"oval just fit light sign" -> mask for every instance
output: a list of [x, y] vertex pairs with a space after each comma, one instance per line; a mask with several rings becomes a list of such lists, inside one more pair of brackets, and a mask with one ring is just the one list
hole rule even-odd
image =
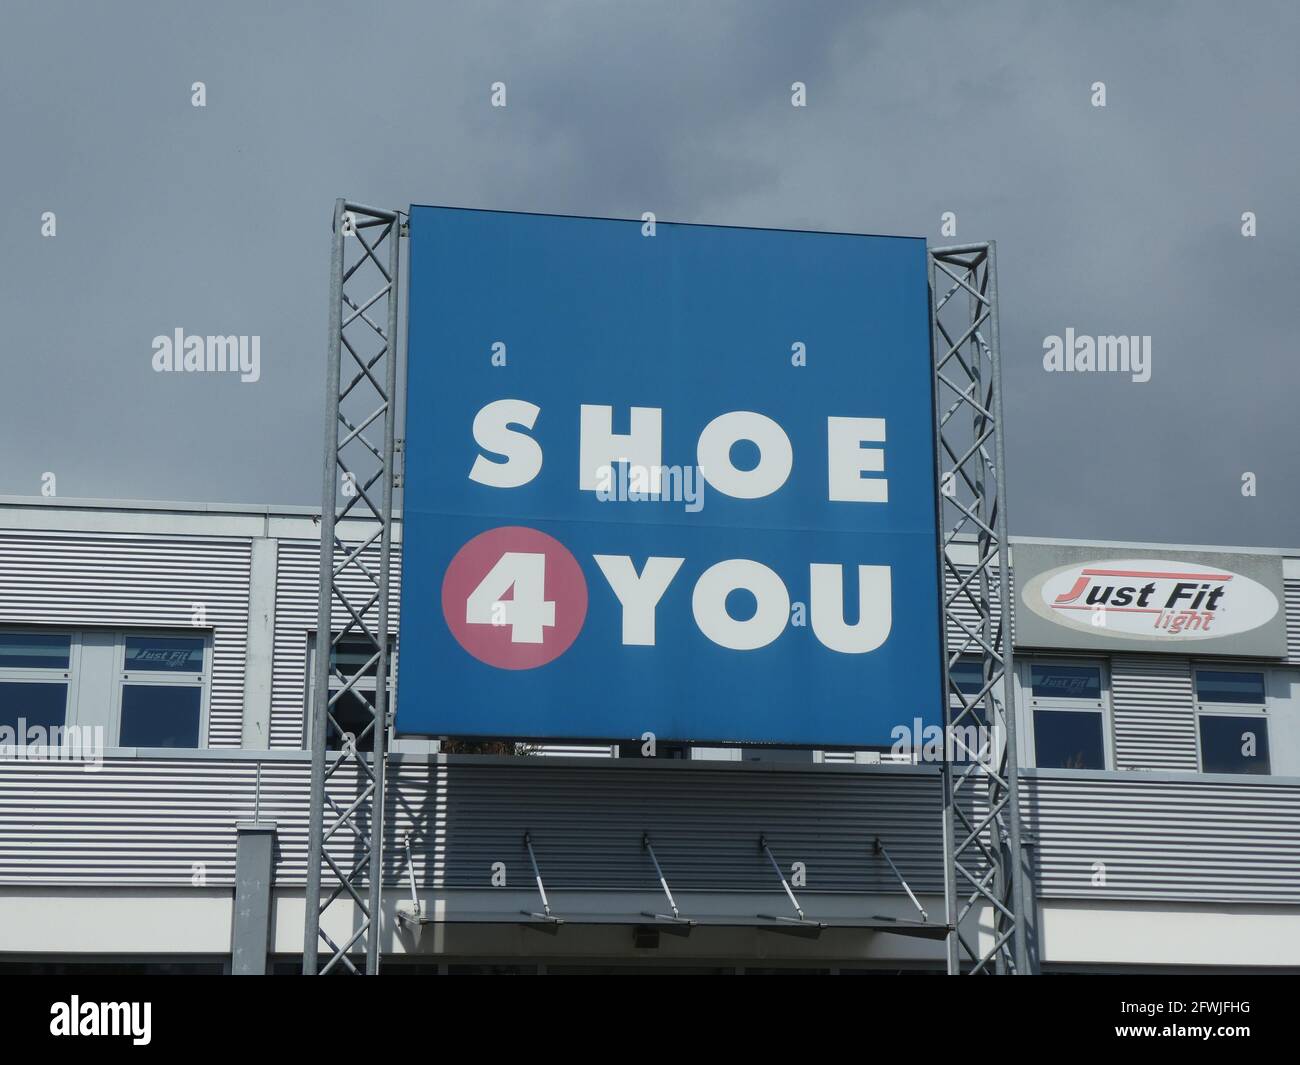
[[1180, 560], [1131, 558], [1090, 561], [1055, 568], [1033, 578], [1024, 588], [1023, 603], [1036, 614], [1059, 625], [1103, 637], [1165, 641], [1202, 641], [1245, 633], [1269, 623], [1279, 611], [1279, 599], [1263, 584], [1222, 567]]

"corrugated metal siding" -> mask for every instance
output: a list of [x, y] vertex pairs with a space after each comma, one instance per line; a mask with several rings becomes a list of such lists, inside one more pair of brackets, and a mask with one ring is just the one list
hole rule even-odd
[[0, 883], [193, 885], [199, 873], [209, 887], [234, 884], [236, 821], [252, 818], [256, 763], [207, 760], [109, 760], [95, 773], [79, 765], [16, 761], [0, 763]]
[[[402, 872], [401, 839], [412, 834], [418, 879], [430, 886], [484, 888], [493, 862], [504, 861], [512, 874], [528, 875], [521, 834], [530, 830], [548, 888], [612, 890], [653, 886], [639, 840], [649, 830], [671, 884], [684, 890], [769, 891], [775, 886], [755, 842], [764, 832], [781, 863], [806, 862], [811, 890], [894, 892], [898, 885], [870, 851], [870, 840], [879, 834], [915, 889], [941, 890], [937, 777], [907, 770], [878, 771], [710, 769], [593, 762], [586, 765], [519, 759], [517, 764], [403, 761], [389, 775], [387, 879], [397, 885]], [[209, 886], [230, 886], [234, 877], [235, 823], [259, 814], [279, 824], [277, 882], [294, 886], [304, 882], [309, 768], [306, 760], [260, 762], [246, 760], [113, 759], [95, 774], [76, 766], [17, 761], [0, 763], [0, 884], [191, 884], [200, 866]], [[1024, 816], [1042, 897], [1300, 903], [1300, 784], [1219, 781], [1028, 774], [1023, 782]], [[331, 787], [343, 804], [357, 787], [354, 773], [341, 770]], [[1105, 864], [1106, 885], [1092, 885], [1098, 862]]]
[[[1229, 783], [1190, 779], [1179, 781], [1144, 779], [1136, 772], [1130, 780], [1028, 776], [1022, 783], [1022, 813], [1029, 832], [1038, 840], [1031, 853], [1041, 896], [1089, 899], [1152, 899], [1198, 901], [1300, 903], [1300, 784], [1258, 783], [1250, 779]], [[1105, 864], [1105, 886], [1092, 884], [1098, 862]]]
[[1111, 690], [1116, 769], [1146, 769], [1197, 770], [1197, 763], [1194, 703], [1189, 659], [1184, 658], [1116, 655], [1111, 658]]
[[[979, 601], [980, 581], [977, 576], [967, 587], [966, 591], [957, 597], [953, 605], [953, 612], [968, 628], [975, 629], [978, 612], [971, 600]], [[1000, 586], [996, 564], [989, 569], [989, 592], [995, 629], [1000, 612], [999, 590]], [[953, 575], [945, 565], [944, 570], [945, 598], [954, 594], [960, 584], [973, 570], [973, 566], [957, 565], [960, 578]], [[950, 621], [947, 625], [947, 635], [950, 653], [967, 645], [968, 637], [957, 621]], [[1014, 641], [1014, 597], [1012, 602], [1010, 635]], [[967, 653], [980, 654], [978, 644], [971, 643]], [[1011, 577], [1011, 591], [1014, 596], [1014, 572], [1009, 570]]]
[[1300, 663], [1300, 580], [1286, 580], [1284, 584], [1285, 590], [1285, 607], [1287, 642], [1287, 658], [1289, 662]]
[[[520, 758], [517, 764], [399, 762], [389, 775], [386, 876], [395, 885], [405, 869], [400, 842], [410, 832], [419, 880], [434, 887], [487, 887], [492, 862], [505, 861], [515, 883], [528, 883], [522, 833], [530, 831], [548, 888], [653, 888], [654, 880], [639, 840], [649, 830], [670, 883], [681, 889], [780, 890], [756, 842], [762, 832], [783, 865], [804, 861], [810, 890], [896, 892], [898, 884], [882, 860], [871, 855], [871, 840], [878, 834], [916, 890], [942, 890], [938, 776], [902, 770], [886, 773], [645, 766], [609, 761], [569, 764]], [[308, 762], [262, 761], [243, 760], [112, 760], [98, 773], [44, 763], [0, 762], [0, 883], [93, 884], [190, 884], [196, 862], [203, 866], [209, 886], [233, 883], [236, 821], [252, 818], [256, 794], [260, 816], [278, 822], [277, 883], [296, 886], [305, 880]], [[341, 770], [331, 785], [341, 805], [357, 788], [354, 770]]]
[[756, 841], [761, 833], [784, 866], [798, 860], [806, 863], [810, 890], [895, 892], [897, 884], [884, 861], [871, 855], [871, 840], [878, 834], [917, 891], [942, 891], [938, 779], [935, 775], [705, 769], [644, 766], [616, 762], [590, 765], [403, 766], [395, 792], [392, 828], [394, 839], [410, 830], [423, 868], [416, 873], [438, 887], [488, 887], [492, 862], [501, 861], [522, 874], [529, 868], [521, 836], [530, 831], [547, 887], [609, 889], [654, 887], [653, 872], [641, 847], [642, 832], [649, 831], [669, 882], [683, 890], [770, 891], [778, 885]]
[[44, 625], [191, 628], [193, 604], [203, 603], [208, 625], [214, 630], [213, 663], [207, 743], [212, 747], [240, 746], [249, 599], [250, 541], [79, 535], [7, 535], [0, 536], [0, 622]]
[[[307, 676], [307, 636], [316, 629], [319, 597], [319, 545], [313, 541], [286, 541], [280, 542], [278, 558], [270, 743], [271, 748], [300, 749], [304, 748], [304, 722]], [[390, 632], [396, 632], [400, 615], [400, 549], [394, 543], [390, 560]], [[340, 577], [351, 596], [358, 597], [358, 605], [367, 602], [374, 591], [374, 584], [357, 567], [349, 567]], [[333, 624], [337, 632], [352, 618], [337, 600], [333, 607]], [[371, 572], [378, 572], [379, 552], [376, 546], [365, 553], [364, 559]], [[376, 616], [373, 610], [366, 618], [373, 624]]]

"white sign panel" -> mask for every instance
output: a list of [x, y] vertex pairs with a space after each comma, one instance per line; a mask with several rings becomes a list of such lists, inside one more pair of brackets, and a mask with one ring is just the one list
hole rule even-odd
[[1018, 588], [1017, 645], [1028, 646], [1128, 649], [1191, 653], [1226, 653], [1274, 657], [1285, 654], [1281, 559], [1267, 556], [1170, 552], [1156, 554], [1097, 555], [1094, 548], [1021, 544], [1013, 547], [1013, 559]]

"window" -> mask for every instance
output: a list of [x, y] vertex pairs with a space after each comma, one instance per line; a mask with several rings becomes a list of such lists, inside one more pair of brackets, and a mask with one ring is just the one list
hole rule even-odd
[[1247, 704], [1262, 707], [1266, 704], [1264, 674], [1260, 672], [1209, 670], [1197, 669], [1196, 674], [1197, 703]]
[[170, 633], [95, 628], [66, 631], [13, 630], [0, 632], [0, 726], [52, 729], [62, 727], [100, 730], [97, 742], [107, 746], [199, 748], [205, 743], [212, 634], [205, 632]]
[[1034, 663], [1031, 667], [1031, 694], [1035, 700], [1085, 700], [1101, 702], [1101, 671], [1099, 666], [1085, 666], [1058, 664]]
[[143, 636], [129, 634], [125, 636], [124, 669], [129, 672], [155, 672], [175, 674], [190, 673], [201, 673], [203, 668], [204, 642], [202, 638], [196, 637], [179, 638], [173, 637]]
[[1201, 756], [1202, 772], [1268, 775], [1270, 771], [1267, 719], [1261, 715], [1253, 717], [1205, 714], [1198, 717], [1198, 727]]
[[[654, 758], [659, 759], [690, 759], [690, 745], [683, 743], [656, 742]], [[641, 759], [644, 742], [640, 740], [633, 740], [615, 744], [616, 757], [624, 759]], [[811, 752], [806, 752], [808, 756], [807, 760], [811, 762]]]
[[1036, 766], [1044, 768], [1105, 769], [1105, 760], [1103, 732], [1100, 714], [1059, 710], [1035, 709], [1034, 714]]
[[0, 633], [0, 669], [45, 669], [66, 670], [70, 669], [71, 639], [70, 635], [27, 632]]
[[747, 762], [783, 762], [806, 763], [811, 764], [814, 760], [812, 749], [769, 747], [746, 747], [742, 749], [741, 760]]
[[[354, 737], [357, 750], [368, 752], [374, 749], [373, 722], [373, 711], [376, 693], [374, 689], [359, 692], [354, 688], [335, 702], [331, 710], [333, 720], [328, 722], [327, 750], [342, 751], [345, 737]], [[342, 687], [331, 685], [331, 696]]]
[[983, 663], [981, 659], [961, 659], [950, 668], [950, 672], [958, 690], [965, 695], [978, 695], [984, 686]]
[[1271, 772], [1265, 674], [1259, 670], [1195, 669], [1195, 681], [1197, 708], [1197, 731], [1201, 770], [1208, 773], [1266, 775]]
[[135, 747], [197, 748], [201, 746], [205, 681], [206, 641], [202, 636], [183, 637], [126, 633], [122, 639], [123, 650], [118, 723], [119, 746]]
[[71, 635], [30, 632], [2, 632], [0, 636], [0, 727], [12, 728], [15, 737], [28, 735], [28, 730], [37, 727], [47, 730], [65, 726], [67, 717], [69, 683], [71, 676], [72, 639]]
[[[975, 704], [970, 713], [964, 714], [959, 721], [952, 724], [947, 747], [954, 763], [963, 764], [997, 757], [1000, 750], [993, 735], [989, 732], [988, 695]], [[950, 674], [957, 689], [964, 697], [977, 696], [984, 688], [984, 664], [982, 658], [969, 657], [960, 659], [950, 667]], [[948, 690], [950, 711], [955, 717], [965, 701]], [[993, 693], [1000, 692], [1002, 687], [1000, 680], [993, 687]]]
[[1028, 668], [1029, 692], [1036, 767], [1048, 768], [1104, 770], [1107, 766], [1107, 728], [1101, 666], [1097, 664], [1073, 662], [1031, 662]]
[[[374, 750], [373, 711], [377, 689], [378, 661], [374, 644], [368, 637], [349, 635], [333, 644], [330, 654], [329, 689], [331, 698], [338, 696], [330, 712], [334, 721], [327, 723], [327, 750], [342, 751], [345, 738], [352, 738], [358, 751], [369, 752]], [[309, 638], [308, 710], [304, 733], [304, 746], [309, 747], [310, 712], [314, 703], [316, 642], [314, 633]], [[386, 689], [389, 693], [388, 711], [393, 711], [393, 652], [395, 638], [390, 636]], [[361, 675], [346, 694], [341, 694], [347, 683], [361, 669]]]

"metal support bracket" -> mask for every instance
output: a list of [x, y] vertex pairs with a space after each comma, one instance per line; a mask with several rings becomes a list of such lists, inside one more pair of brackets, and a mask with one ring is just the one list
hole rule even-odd
[[883, 857], [899, 881], [914, 906], [920, 914], [922, 921], [928, 921], [928, 915], [926, 911], [921, 905], [904, 877], [888, 853], [880, 839], [876, 837], [873, 842], [873, 853]]
[[417, 926], [433, 922], [425, 916], [418, 894], [412, 854], [411, 837], [409, 833], [403, 837], [403, 846], [410, 892], [410, 912], [405, 911], [399, 904], [396, 913], [397, 919], [403, 923]]
[[521, 911], [522, 914], [535, 920], [545, 922], [550, 925], [557, 926], [564, 923], [563, 919], [553, 914], [551, 910], [529, 832], [524, 832], [523, 841], [529, 856], [542, 905], [544, 912]]
[[760, 851], [765, 854], [772, 866], [786, 895], [795, 911], [797, 917], [785, 917], [777, 915], [757, 914], [759, 918], [783, 923], [789, 925], [799, 926], [802, 930], [811, 931], [816, 934], [826, 927], [825, 923], [807, 918], [777, 860], [768, 845], [764, 835], [760, 835], [758, 842]]
[[676, 934], [688, 934], [696, 922], [681, 915], [656, 855], [648, 833], [642, 833], [642, 846], [649, 856], [662, 889], [672, 911], [672, 915], [643, 911], [640, 915], [681, 927], [683, 931], [672, 930]]

